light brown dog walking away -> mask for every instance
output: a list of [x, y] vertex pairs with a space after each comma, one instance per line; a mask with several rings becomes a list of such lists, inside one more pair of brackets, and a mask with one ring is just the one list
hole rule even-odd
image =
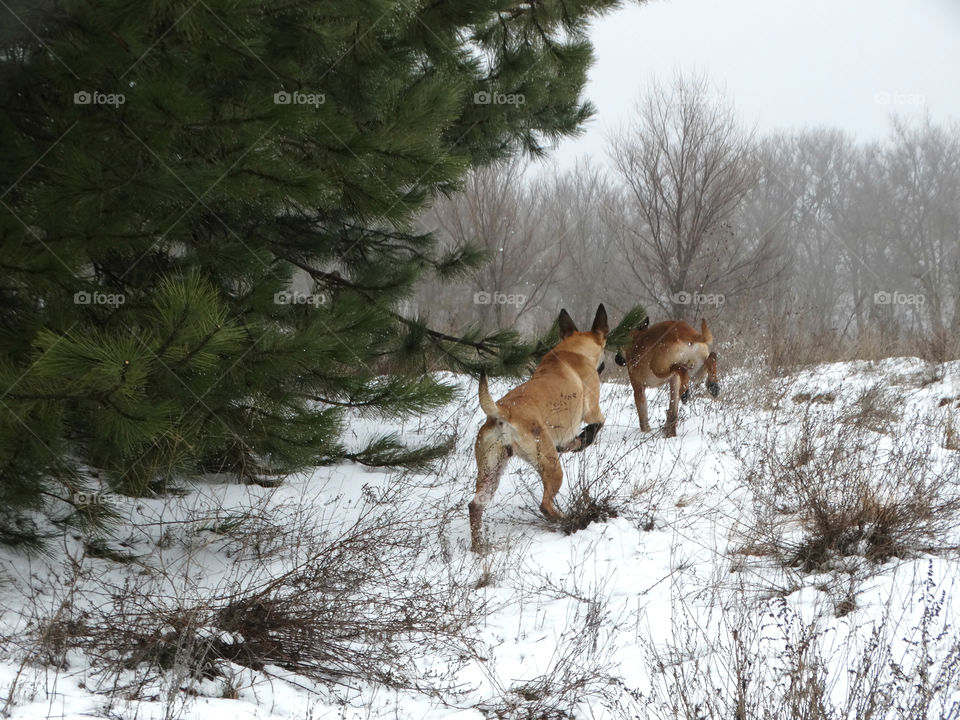
[[[495, 404], [489, 393], [485, 376], [481, 374], [478, 399], [487, 419], [479, 431], [475, 446], [478, 471], [476, 493], [469, 505], [472, 550], [481, 550], [481, 530], [483, 510], [495, 493], [507, 461], [515, 454], [536, 468], [543, 482], [543, 496], [540, 509], [547, 518], [561, 519], [565, 516], [555, 507], [554, 500], [563, 481], [559, 453], [579, 451], [592, 444], [605, 420], [599, 406], [599, 374], [603, 369], [603, 353], [609, 329], [605, 307], [599, 304], [590, 332], [579, 332], [567, 312], [562, 310], [559, 317], [560, 342], [544, 356], [529, 380], [511, 391]], [[581, 432], [581, 423], [588, 424]]]
[[649, 326], [649, 318], [645, 318], [642, 324], [631, 332], [633, 342], [625, 353], [619, 350], [615, 359], [617, 363], [627, 367], [642, 431], [650, 431], [645, 390], [670, 382], [670, 398], [664, 433], [666, 437], [676, 437], [680, 399], [685, 403], [689, 398], [689, 385], [707, 374], [706, 387], [715, 398], [720, 391], [716, 353], [709, 350], [713, 337], [704, 318], [700, 333], [684, 321], [665, 321]]

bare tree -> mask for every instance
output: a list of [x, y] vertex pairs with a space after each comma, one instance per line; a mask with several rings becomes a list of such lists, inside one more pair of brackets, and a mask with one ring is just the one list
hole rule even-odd
[[587, 160], [579, 160], [574, 167], [564, 172], [551, 167], [538, 178], [539, 192], [547, 199], [538, 220], [561, 243], [563, 259], [559, 285], [556, 289], [556, 301], [576, 316], [592, 313], [597, 303], [602, 301], [614, 313], [626, 311], [634, 304], [635, 297], [626, 297], [619, 291], [628, 275], [624, 271], [623, 255], [605, 220], [619, 203], [618, 192], [604, 168]]
[[[450, 285], [444, 290], [431, 284], [424, 293], [435, 305], [443, 295], [448, 305], [459, 309], [450, 320], [480, 321], [497, 327], [534, 326], [542, 319], [539, 310], [550, 303], [547, 299], [558, 280], [562, 265], [564, 245], [557, 237], [554, 229], [544, 223], [542, 218], [550, 201], [549, 189], [545, 184], [524, 182], [525, 165], [519, 158], [508, 162], [475, 170], [468, 175], [463, 191], [451, 197], [438, 199], [421, 221], [424, 226], [438, 233], [443, 241], [452, 247], [473, 245], [485, 250], [489, 262], [470, 276], [467, 285]], [[548, 315], [555, 312], [551, 306]]]
[[690, 303], [690, 294], [735, 294], [763, 280], [768, 273], [759, 272], [760, 266], [774, 259], [774, 247], [769, 237], [745, 237], [737, 233], [733, 221], [743, 198], [758, 180], [758, 167], [753, 155], [752, 136], [741, 130], [731, 107], [714, 92], [703, 76], [685, 77], [676, 75], [670, 84], [653, 83], [638, 104], [636, 121], [610, 140], [610, 154], [624, 187], [622, 212], [619, 220], [622, 250], [637, 286], [647, 298], [659, 304], [673, 316], [696, 315], [697, 306]]
[[[879, 288], [889, 302], [879, 309], [886, 311], [906, 310], [918, 330], [931, 330], [942, 342], [960, 329], [960, 180], [960, 126], [937, 127], [927, 118], [917, 124], [894, 119], [892, 142], [885, 146], [879, 161], [880, 172], [875, 173], [877, 185], [876, 220], [877, 246], [886, 250], [891, 260], [890, 277], [885, 279], [887, 287]], [[897, 300], [922, 298], [922, 302], [906, 302], [899, 309]]]
[[763, 142], [757, 154], [761, 167], [761, 181], [749, 192], [746, 202], [757, 231], [778, 235], [778, 255], [791, 272], [778, 285], [779, 313], [799, 308], [805, 312], [805, 327], [818, 337], [827, 331], [842, 334], [850, 325], [855, 312], [862, 306], [863, 275], [875, 276], [876, 272], [865, 263], [864, 236], [857, 217], [851, 213], [852, 191], [861, 154], [846, 135], [836, 129], [816, 129], [789, 135], [776, 135]]

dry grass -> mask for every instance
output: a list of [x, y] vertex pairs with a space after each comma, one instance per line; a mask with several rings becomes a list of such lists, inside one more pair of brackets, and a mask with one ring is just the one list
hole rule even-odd
[[[90, 686], [115, 698], [157, 697], [158, 687], [169, 687], [171, 707], [200, 681], [214, 679], [229, 690], [231, 674], [239, 667], [270, 677], [272, 668], [280, 668], [304, 679], [333, 687], [372, 682], [386, 687], [411, 689], [433, 695], [453, 690], [455, 673], [468, 654], [471, 631], [488, 612], [488, 600], [458, 579], [452, 568], [425, 563], [421, 552], [432, 543], [433, 525], [409, 516], [397, 497], [374, 497], [358, 511], [356, 521], [345, 526], [339, 520], [323, 523], [304, 507], [279, 514], [287, 522], [283, 528], [261, 508], [229, 521], [237, 537], [213, 535], [208, 519], [196, 522], [197, 537], [185, 531], [172, 544], [206, 536], [244, 562], [214, 588], [199, 587], [190, 575], [198, 560], [189, 559], [174, 566], [144, 564], [141, 572], [127, 573], [122, 585], [113, 585], [108, 578], [85, 584], [72, 602], [46, 621], [37, 623], [36, 636], [42, 641], [30, 660], [54, 667], [64, 667], [69, 650], [82, 650], [91, 664]], [[425, 670], [424, 658], [446, 658], [447, 670]], [[388, 492], [404, 493], [402, 480]], [[197, 545], [186, 552], [203, 551]]]
[[785, 376], [803, 368], [818, 364], [857, 360], [876, 361], [892, 357], [917, 357], [932, 364], [960, 359], [960, 337], [956, 333], [929, 331], [910, 331], [900, 326], [866, 326], [858, 334], [851, 326], [840, 330], [821, 313], [808, 308], [800, 310], [792, 309], [759, 317], [754, 316], [754, 310], [748, 304], [738, 312], [729, 307], [710, 325], [722, 348], [722, 362], [726, 368], [743, 367], [758, 372], [758, 358], [762, 363], [763, 371], [773, 376]]
[[960, 493], [955, 481], [959, 468], [957, 459], [942, 461], [934, 451], [938, 445], [920, 421], [899, 421], [891, 397], [873, 388], [862, 394], [849, 409], [805, 406], [794, 437], [784, 430], [783, 418], [774, 416], [767, 434], [751, 443], [741, 455], [741, 482], [751, 491], [756, 518], [742, 539], [753, 554], [762, 553], [777, 558], [780, 563], [807, 572], [826, 570], [843, 557], [858, 556], [875, 563], [951, 548], [953, 532], [960, 526]]
[[784, 599], [775, 599], [761, 609], [742, 598], [720, 616], [707, 634], [690, 607], [681, 605], [668, 645], [644, 644], [652, 681], [640, 718], [647, 720], [780, 720], [787, 717], [808, 720], [898, 720], [920, 718], [927, 720], [956, 720], [960, 715], [960, 637], [950, 623], [943, 592], [938, 590], [929, 570], [927, 580], [916, 590], [914, 606], [923, 606], [919, 618], [908, 622], [889, 611], [866, 628], [856, 628], [846, 642], [838, 643], [831, 628], [819, 618], [804, 620]]
[[[496, 690], [496, 696], [477, 705], [476, 709], [491, 720], [573, 720], [597, 713], [601, 708], [617, 717], [633, 717], [638, 707], [635, 703], [638, 696], [624, 685], [610, 649], [619, 625], [611, 615], [601, 587], [581, 588], [574, 580], [574, 586], [561, 591], [559, 595], [577, 600], [576, 610], [567, 619], [564, 630], [543, 673], [531, 679], [522, 681], [502, 678], [493, 664], [488, 663], [484, 666], [488, 679]], [[523, 592], [536, 596], [557, 596], [558, 589], [551, 584], [548, 578], [538, 576], [533, 579], [548, 585], [523, 587]], [[520, 584], [530, 580], [529, 575]]]

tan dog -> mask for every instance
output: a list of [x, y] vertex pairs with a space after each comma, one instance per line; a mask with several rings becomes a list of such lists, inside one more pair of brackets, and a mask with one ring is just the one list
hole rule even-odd
[[[485, 376], [480, 375], [479, 400], [487, 419], [479, 432], [475, 445], [478, 473], [476, 493], [469, 505], [472, 549], [479, 552], [483, 510], [495, 493], [503, 470], [509, 458], [515, 454], [537, 468], [543, 484], [543, 497], [540, 508], [545, 516], [556, 519], [565, 517], [553, 504], [563, 477], [559, 456], [561, 452], [578, 451], [592, 444], [605, 419], [599, 407], [599, 374], [603, 368], [603, 352], [609, 330], [606, 312], [601, 303], [589, 332], [579, 332], [567, 312], [562, 310], [559, 317], [560, 343], [545, 355], [529, 380], [511, 391], [495, 404], [489, 393]], [[588, 426], [581, 431], [581, 423]]]
[[717, 355], [708, 348], [714, 339], [704, 319], [699, 333], [684, 321], [665, 321], [649, 326], [649, 318], [645, 318], [641, 326], [631, 331], [633, 342], [626, 352], [617, 352], [616, 363], [627, 366], [642, 431], [650, 431], [645, 390], [670, 382], [670, 400], [664, 432], [666, 437], [676, 437], [679, 406], [679, 400], [686, 402], [689, 397], [689, 385], [707, 374], [706, 386], [713, 397], [719, 394]]

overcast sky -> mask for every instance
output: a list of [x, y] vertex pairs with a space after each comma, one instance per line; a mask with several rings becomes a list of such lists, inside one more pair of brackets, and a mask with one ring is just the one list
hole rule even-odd
[[926, 111], [935, 119], [960, 118], [960, 0], [653, 0], [642, 5], [632, 4], [596, 22], [591, 33], [596, 56], [586, 93], [598, 110], [583, 137], [563, 141], [553, 155], [560, 167], [570, 167], [581, 154], [605, 161], [604, 135], [625, 123], [642, 88], [652, 77], [669, 79], [675, 70], [705, 72], [717, 85], [726, 87], [745, 123], [761, 131], [828, 125], [843, 128], [861, 139], [879, 139], [888, 132], [890, 112], [917, 115]]

